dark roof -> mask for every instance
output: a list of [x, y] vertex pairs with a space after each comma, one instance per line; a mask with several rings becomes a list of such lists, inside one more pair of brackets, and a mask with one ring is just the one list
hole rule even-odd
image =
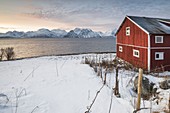
[[170, 19], [155, 18], [143, 17], [131, 16], [127, 16], [127, 18], [129, 18], [145, 30], [149, 33], [152, 34], [170, 34]]

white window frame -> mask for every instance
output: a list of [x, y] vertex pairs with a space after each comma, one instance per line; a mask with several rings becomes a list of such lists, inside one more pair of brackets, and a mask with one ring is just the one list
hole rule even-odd
[[[140, 55], [140, 54], [139, 50], [133, 49], [133, 56], [137, 57], [138, 59]], [[137, 53], [139, 54], [136, 54]]]
[[[164, 43], [163, 42], [163, 36], [155, 36], [155, 43]], [[159, 38], [161, 38], [161, 41], [159, 42], [158, 39]]]
[[130, 27], [126, 27], [126, 36], [130, 36]]
[[[155, 60], [164, 60], [164, 52], [155, 52], [155, 56]], [[158, 54], [159, 54], [159, 58], [156, 57], [157, 55]]]
[[119, 52], [123, 52], [123, 47], [121, 46], [119, 46]]

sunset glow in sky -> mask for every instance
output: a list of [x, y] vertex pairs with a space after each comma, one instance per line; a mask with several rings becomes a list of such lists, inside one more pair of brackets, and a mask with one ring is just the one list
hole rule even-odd
[[170, 18], [170, 0], [0, 0], [0, 32], [4, 32], [16, 30], [19, 31], [25, 31], [36, 30], [40, 28], [57, 29], [63, 29], [68, 30], [73, 29], [77, 27], [84, 28], [90, 28], [96, 31], [106, 31], [115, 29], [119, 26], [126, 15], [146, 16], [153, 17]]

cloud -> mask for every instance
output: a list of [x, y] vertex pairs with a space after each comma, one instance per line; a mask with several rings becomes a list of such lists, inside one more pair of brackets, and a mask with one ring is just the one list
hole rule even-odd
[[11, 27], [0, 27], [0, 33], [6, 33], [8, 31], [13, 31], [18, 29], [19, 28]]
[[[105, 1], [103, 0], [97, 1], [88, 1], [88, 0], [85, 2], [79, 1], [73, 0], [75, 1], [70, 2], [70, 0], [60, 1], [56, 1], [52, 0], [51, 2], [47, 4], [42, 6], [41, 8], [36, 10], [32, 12], [23, 13], [24, 15], [31, 16], [36, 18], [53, 20], [54, 21], [77, 26], [79, 25], [84, 26], [93, 26], [104, 25], [108, 24], [108, 20], [109, 21], [111, 21], [113, 19], [110, 12], [112, 7], [111, 7], [110, 3], [105, 3]], [[111, 22], [109, 23], [110, 24]]]
[[[85, 0], [87, 1], [81, 0], [51, 0], [47, 2], [48, 1], [42, 0], [38, 0], [38, 2], [45, 2], [42, 4], [43, 3], [40, 4], [41, 8], [36, 10], [33, 12], [29, 12], [28, 15], [31, 16], [38, 18], [44, 19], [48, 19], [64, 23], [67, 23], [77, 25], [92, 24], [92, 26], [101, 23], [105, 23], [105, 24], [113, 22], [114, 26], [118, 26], [126, 14], [127, 15], [137, 15], [156, 16], [165, 16], [169, 13], [170, 7], [169, 8], [170, 3], [165, 0], [159, 1], [160, 0], [155, 0], [154, 2], [151, 0], [142, 0], [144, 1], [139, 0], [133, 1], [135, 0], [118, 0], [120, 1], [114, 0]], [[162, 13], [166, 11], [168, 12], [164, 13]]]
[[5, 30], [13, 29], [17, 29], [18, 28], [8, 27], [0, 27], [0, 29]]
[[[28, 16], [32, 18], [43, 19], [45, 20], [63, 24], [67, 26], [78, 26], [83, 27], [90, 26], [96, 29], [99, 28], [107, 29], [113, 28], [111, 27], [112, 25], [114, 29], [115, 28], [117, 28], [120, 24], [125, 16], [128, 15], [133, 15], [146, 16], [157, 17], [170, 18], [170, 2], [167, 0], [154, 0], [156, 1], [150, 0], [14, 0], [15, 11], [20, 10], [16, 12], [20, 14], [25, 17]], [[7, 0], [5, 0], [9, 2], [11, 1]]]

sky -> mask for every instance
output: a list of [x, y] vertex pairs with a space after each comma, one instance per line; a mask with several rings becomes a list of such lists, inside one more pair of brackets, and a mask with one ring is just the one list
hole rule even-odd
[[77, 27], [82, 28], [89, 28], [95, 31], [100, 31], [104, 32], [112, 30], [117, 29], [125, 17], [126, 15], [137, 16], [157, 17], [162, 18], [170, 18], [170, 0], [0, 0], [0, 32], [4, 32], [16, 30], [19, 31], [33, 31], [41, 28], [54, 29], [63, 29], [68, 31]]

